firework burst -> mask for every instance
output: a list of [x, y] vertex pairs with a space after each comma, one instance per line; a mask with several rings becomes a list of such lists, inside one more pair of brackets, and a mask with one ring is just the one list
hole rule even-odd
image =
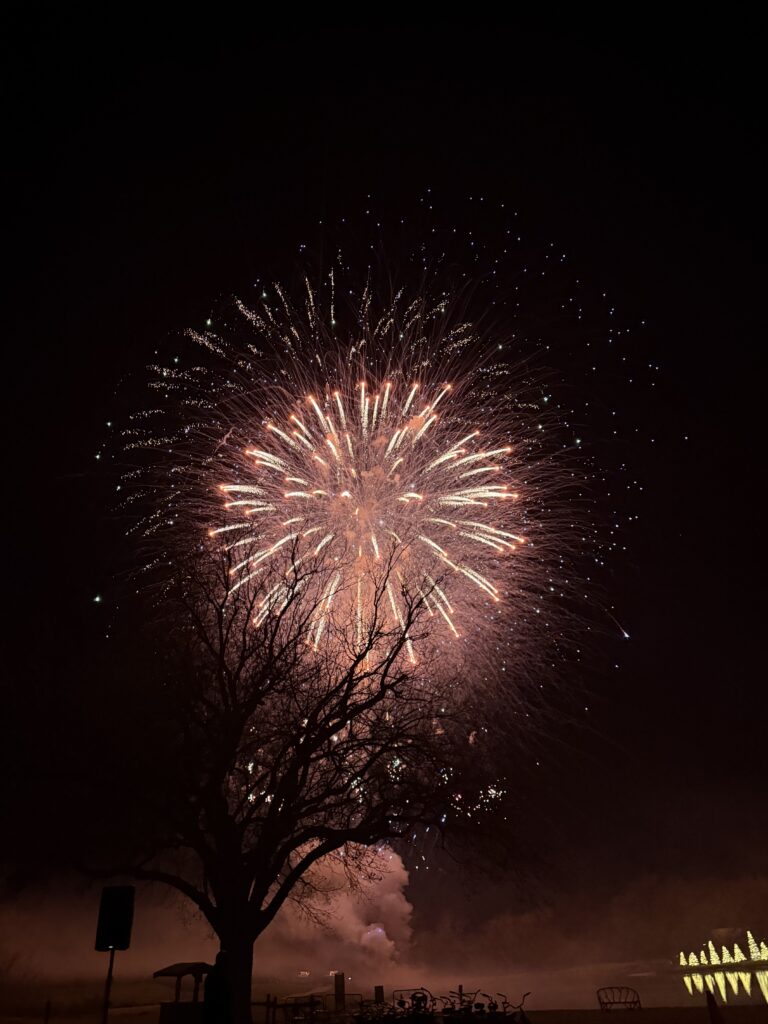
[[[480, 428], [467, 433], [464, 418], [450, 416], [451, 384], [384, 382], [374, 388], [366, 381], [342, 381], [334, 390], [287, 404], [284, 422], [268, 422], [255, 445], [247, 449], [237, 478], [218, 485], [234, 521], [210, 530], [212, 536], [237, 537], [227, 547], [248, 552], [231, 570], [238, 587], [261, 574], [273, 560], [290, 561], [292, 567], [309, 553], [314, 557], [325, 551], [330, 570], [322, 605], [328, 611], [339, 594], [355, 597], [348, 613], [362, 635], [378, 562], [391, 561], [395, 570], [385, 586], [394, 623], [403, 621], [397, 590], [418, 593], [430, 617], [438, 616], [455, 639], [461, 637], [460, 627], [470, 628], [478, 604], [489, 606], [502, 600], [502, 585], [510, 570], [503, 564], [525, 543], [515, 505], [519, 495], [505, 472], [513, 451], [510, 445], [483, 438]], [[326, 617], [320, 613], [314, 632], [314, 647], [321, 643]], [[262, 614], [268, 614], [272, 593], [264, 596]], [[408, 643], [409, 657], [414, 658], [413, 644]]]
[[[435, 302], [398, 293], [380, 305], [369, 286], [340, 313], [332, 274], [325, 290], [306, 286], [303, 303], [294, 306], [278, 286], [263, 294], [257, 310], [236, 303], [238, 323], [187, 334], [206, 354], [203, 361], [157, 366], [151, 386], [162, 395], [162, 407], [140, 414], [128, 434], [128, 449], [152, 453], [148, 464], [134, 473], [144, 484], [132, 497], [151, 494], [152, 510], [141, 528], [162, 543], [194, 544], [207, 535], [229, 552], [233, 592], [243, 586], [262, 588], [255, 627], [281, 603], [285, 576], [305, 560], [323, 560], [323, 590], [310, 642], [315, 649], [332, 642], [331, 622], [361, 636], [383, 565], [387, 567], [385, 610], [394, 629], [403, 620], [403, 599], [417, 595], [429, 623], [429, 645], [444, 658], [471, 663], [476, 680], [507, 671], [518, 680], [538, 678], [568, 641], [569, 559], [573, 549], [574, 510], [566, 496], [569, 471], [552, 441], [555, 422], [542, 381], [511, 361], [498, 338], [482, 337], [459, 316], [443, 292]], [[407, 655], [416, 661], [415, 644], [408, 638]]]

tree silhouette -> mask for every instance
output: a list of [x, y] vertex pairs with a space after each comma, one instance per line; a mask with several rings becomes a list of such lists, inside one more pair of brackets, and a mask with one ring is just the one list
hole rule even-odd
[[[146, 795], [145, 804], [153, 803], [157, 832], [119, 871], [173, 887], [197, 905], [230, 955], [235, 1021], [249, 1021], [253, 945], [286, 901], [311, 898], [313, 866], [330, 856], [342, 857], [351, 880], [368, 869], [371, 844], [412, 836], [414, 830], [444, 822], [464, 781], [470, 788], [481, 775], [479, 752], [468, 743], [469, 728], [463, 720], [461, 689], [453, 679], [437, 678], [423, 589], [415, 597], [400, 580], [397, 548], [383, 555], [369, 584], [372, 594], [362, 616], [350, 613], [354, 596], [336, 593], [333, 608], [328, 598], [328, 566], [321, 559], [291, 558], [289, 571], [254, 583], [233, 571], [229, 554], [211, 546], [178, 560], [164, 586], [153, 641], [159, 682], [154, 715], [164, 720], [164, 753], [153, 769], [163, 775]], [[396, 585], [398, 614], [394, 614], [393, 589]]]

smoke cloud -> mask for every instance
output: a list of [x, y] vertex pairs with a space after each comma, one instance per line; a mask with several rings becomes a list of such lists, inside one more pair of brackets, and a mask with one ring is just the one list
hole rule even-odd
[[[374, 984], [384, 984], [387, 990], [425, 984], [437, 994], [458, 987], [516, 995], [531, 989], [533, 1008], [593, 1005], [596, 986], [627, 983], [640, 990], [646, 1004], [684, 1004], [689, 1001], [676, 968], [679, 950], [697, 950], [710, 938], [734, 941], [749, 927], [759, 939], [768, 936], [768, 875], [737, 874], [729, 878], [644, 875], [609, 892], [575, 885], [536, 908], [518, 909], [503, 886], [462, 894], [450, 877], [433, 889], [414, 885], [400, 856], [385, 850], [376, 866], [381, 879], [352, 892], [340, 867], [331, 865], [323, 871], [330, 893], [321, 908], [322, 926], [290, 902], [255, 946], [255, 997], [268, 991], [285, 995], [331, 990], [331, 971], [345, 971], [348, 991], [370, 998]], [[106, 966], [106, 956], [92, 950], [100, 890], [91, 889], [28, 894], [4, 905], [0, 930], [0, 973], [19, 989], [33, 990], [38, 1001], [49, 991], [59, 1000], [66, 986], [78, 984], [96, 1006]], [[139, 889], [131, 950], [117, 954], [115, 1003], [157, 1002], [172, 997], [172, 982], [151, 981], [153, 971], [176, 961], [213, 959], [218, 945], [206, 923], [185, 904], [156, 889]]]

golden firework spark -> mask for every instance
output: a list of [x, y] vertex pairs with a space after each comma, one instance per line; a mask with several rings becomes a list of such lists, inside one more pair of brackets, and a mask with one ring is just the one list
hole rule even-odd
[[[498, 565], [525, 544], [515, 506], [519, 495], [507, 471], [512, 447], [483, 437], [480, 428], [467, 432], [463, 417], [450, 416], [451, 384], [398, 383], [388, 380], [371, 387], [367, 380], [345, 381], [288, 403], [280, 422], [267, 422], [259, 437], [245, 451], [235, 479], [218, 484], [232, 521], [210, 530], [211, 536], [223, 535], [229, 551], [248, 551], [230, 570], [240, 584], [277, 560], [296, 562], [321, 553], [333, 569], [314, 632], [315, 648], [322, 639], [328, 610], [338, 592], [355, 597], [354, 620], [363, 621], [379, 562], [396, 562], [398, 587], [420, 595], [430, 616], [438, 616], [453, 637], [460, 638], [468, 616], [476, 613], [478, 601], [465, 598], [467, 585], [484, 604], [503, 600]], [[394, 622], [404, 621], [399, 597], [391, 579], [386, 588]]]

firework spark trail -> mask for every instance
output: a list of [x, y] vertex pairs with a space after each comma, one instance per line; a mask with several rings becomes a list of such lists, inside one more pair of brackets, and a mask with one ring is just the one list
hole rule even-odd
[[[267, 559], [285, 559], [288, 542], [298, 537], [304, 543], [297, 558], [327, 550], [329, 558], [346, 566], [352, 578], [367, 581], [363, 587], [342, 586], [356, 595], [355, 620], [364, 618], [378, 563], [402, 549], [405, 569], [400, 586], [422, 593], [437, 586], [427, 582], [441, 562], [447, 590], [454, 590], [457, 576], [494, 602], [501, 602], [500, 589], [490, 577], [506, 573], [492, 563], [513, 554], [525, 541], [519, 530], [503, 529], [520, 521], [513, 507], [518, 497], [510, 482], [501, 479], [511, 446], [484, 447], [480, 429], [467, 434], [461, 421], [454, 426], [449, 409], [439, 417], [435, 410], [452, 389], [450, 383], [433, 389], [416, 404], [419, 384], [409, 384], [401, 391], [391, 380], [374, 389], [365, 382], [345, 382], [320, 398], [310, 394], [286, 409], [282, 424], [267, 422], [261, 447], [248, 447], [237, 481], [219, 484], [226, 509], [239, 519], [211, 530], [212, 536], [238, 529], [238, 538], [226, 544], [232, 552], [242, 547], [258, 548], [230, 570], [236, 576]], [[460, 636], [460, 621], [441, 588], [435, 592], [435, 604], [454, 636]], [[393, 617], [402, 623], [402, 610], [391, 585], [387, 588]], [[337, 572], [329, 603], [343, 579]], [[493, 476], [493, 481], [475, 482], [477, 474]], [[322, 618], [316, 632], [315, 647], [322, 636]], [[479, 470], [466, 467], [480, 461]], [[468, 508], [476, 518], [465, 518]]]
[[546, 432], [557, 423], [539, 382], [523, 378], [504, 360], [482, 355], [490, 348], [466, 322], [451, 322], [449, 300], [408, 299], [400, 292], [382, 309], [366, 287], [344, 330], [338, 322], [338, 282], [333, 282], [334, 311], [323, 312], [324, 295], [308, 286], [304, 308], [295, 309], [280, 288], [255, 311], [237, 304], [250, 336], [243, 342], [241, 326], [187, 335], [206, 351], [205, 365], [157, 367], [151, 385], [166, 402], [157, 412], [138, 414], [126, 447], [151, 453], [143, 492], [155, 507], [142, 528], [168, 542], [170, 525], [187, 544], [205, 533], [220, 540], [231, 556], [233, 587], [265, 586], [259, 621], [283, 600], [274, 576], [307, 558], [321, 557], [326, 570], [325, 592], [312, 635], [314, 647], [330, 642], [333, 618], [362, 636], [379, 570], [391, 563], [396, 568], [382, 604], [394, 627], [402, 620], [405, 592], [422, 600], [432, 641], [444, 657], [471, 658], [474, 679], [482, 682], [500, 671], [530, 682], [546, 675], [558, 649], [571, 646], [568, 606], [578, 586], [569, 569], [581, 527], [572, 503], [572, 466], [554, 454]]

